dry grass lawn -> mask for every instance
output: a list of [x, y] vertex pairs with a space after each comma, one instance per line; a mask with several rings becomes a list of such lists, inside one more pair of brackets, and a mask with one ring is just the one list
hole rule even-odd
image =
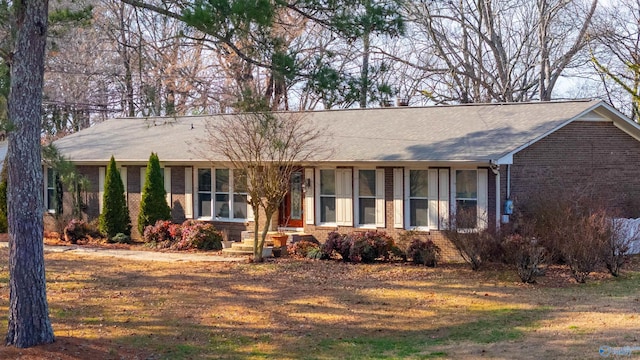
[[[575, 285], [564, 268], [551, 268], [537, 285], [522, 285], [513, 271], [500, 267], [474, 272], [463, 265], [445, 265], [434, 269], [401, 264], [352, 265], [335, 262], [284, 259], [259, 265], [240, 263], [166, 263], [93, 257], [62, 253], [46, 253], [46, 260], [50, 311], [57, 340], [54, 344], [30, 349], [0, 348], [0, 359], [396, 359], [467, 358], [518, 359], [596, 359], [600, 346], [640, 346], [640, 267], [637, 260], [618, 280], [599, 273], [586, 285]], [[7, 249], [0, 249], [0, 328], [6, 329], [8, 298]]]

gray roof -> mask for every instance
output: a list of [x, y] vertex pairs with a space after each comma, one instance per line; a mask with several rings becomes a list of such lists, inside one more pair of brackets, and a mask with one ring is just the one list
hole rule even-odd
[[[307, 112], [304, 119], [325, 129], [323, 137], [333, 150], [330, 161], [340, 162], [363, 161], [432, 161], [436, 162], [457, 161], [484, 162], [500, 159], [536, 141], [572, 121], [589, 116], [626, 123], [627, 128], [640, 134], [639, 128], [600, 100], [498, 104], [484, 104], [445, 106], [333, 110]], [[118, 162], [146, 162], [151, 152], [157, 152], [162, 162], [208, 161], [192, 150], [206, 136], [205, 121], [220, 121], [230, 115], [144, 118], [123, 118], [111, 119], [56, 141], [56, 145], [64, 155], [77, 162], [106, 162], [113, 154]]]

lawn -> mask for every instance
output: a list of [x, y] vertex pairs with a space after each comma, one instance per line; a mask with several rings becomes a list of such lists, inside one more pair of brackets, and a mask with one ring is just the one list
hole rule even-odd
[[[553, 267], [536, 285], [520, 284], [514, 272], [499, 266], [475, 273], [462, 264], [444, 265], [434, 269], [402, 264], [353, 265], [336, 262], [286, 259], [257, 265], [242, 263], [170, 263], [135, 261], [60, 253], [46, 253], [46, 260], [50, 311], [57, 340], [55, 344], [28, 349], [0, 347], [0, 359], [11, 359], [389, 359], [452, 359], [467, 358], [524, 359], [558, 358], [571, 359], [599, 358], [599, 346], [640, 346], [640, 267], [636, 262], [618, 278], [611, 278], [602, 272], [585, 285], [578, 285], [570, 278], [566, 269]], [[0, 328], [6, 329], [8, 298], [7, 249], [0, 249]]]

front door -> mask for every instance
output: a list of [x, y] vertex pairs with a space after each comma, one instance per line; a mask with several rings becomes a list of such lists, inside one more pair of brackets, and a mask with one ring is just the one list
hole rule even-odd
[[299, 228], [304, 226], [303, 221], [303, 203], [304, 199], [303, 194], [303, 170], [299, 169], [292, 172], [289, 184], [289, 190], [284, 199], [281, 209], [279, 222], [281, 227], [295, 227]]

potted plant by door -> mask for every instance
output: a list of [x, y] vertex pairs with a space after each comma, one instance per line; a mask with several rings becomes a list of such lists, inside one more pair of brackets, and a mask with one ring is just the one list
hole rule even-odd
[[281, 229], [279, 229], [277, 234], [271, 236], [274, 243], [274, 247], [278, 248], [286, 246], [288, 238], [288, 235], [284, 233]]

